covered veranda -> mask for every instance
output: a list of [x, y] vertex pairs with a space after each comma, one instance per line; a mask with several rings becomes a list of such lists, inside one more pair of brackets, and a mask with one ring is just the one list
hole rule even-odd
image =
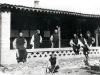
[[[12, 60], [16, 61], [16, 50], [13, 50], [12, 43], [15, 38], [18, 37], [18, 33], [21, 31], [23, 32], [24, 36], [26, 39], [28, 43], [27, 51], [28, 53], [28, 57], [36, 58], [37, 57], [41, 58], [42, 57], [44, 58], [49, 57], [50, 53], [51, 54], [53, 50], [55, 54], [60, 57], [70, 57], [74, 55], [72, 48], [70, 48], [69, 42], [71, 38], [72, 38], [74, 33], [79, 34], [82, 32], [85, 37], [86, 37], [86, 32], [89, 30], [94, 38], [96, 39], [96, 42], [91, 49], [90, 54], [97, 55], [99, 55], [99, 48], [98, 48], [94, 46], [98, 46], [98, 41], [97, 37], [99, 36], [96, 36], [95, 31], [100, 24], [100, 15], [86, 14], [74, 12], [64, 11], [59, 10], [47, 9], [39, 8], [29, 7], [14, 5], [4, 4], [0, 4], [0, 17], [1, 33], [0, 37], [1, 41], [0, 47], [1, 45], [1, 64], [7, 64], [7, 62], [5, 62], [9, 60], [10, 59], [8, 58], [12, 58]], [[39, 49], [36, 49], [32, 50], [31, 48], [30, 41], [31, 37], [35, 32], [36, 29], [40, 29], [42, 37], [43, 37], [43, 43], [41, 43], [41, 45]], [[49, 40], [51, 35], [53, 32], [56, 26], [59, 26], [59, 40], [60, 38], [59, 44], [59, 48], [50, 48], [51, 46], [50, 40]], [[82, 51], [80, 51], [80, 56], [83, 56]], [[7, 58], [8, 60], [6, 60]], [[9, 56], [10, 54], [10, 57]]]
[[[17, 36], [18, 38], [18, 32], [22, 31], [24, 33], [24, 37], [26, 38], [28, 43], [28, 47], [26, 48], [31, 49], [30, 40], [32, 36], [35, 32], [36, 29], [40, 29], [42, 38], [43, 38], [43, 43], [41, 43], [40, 48], [50, 48], [51, 46], [50, 37], [53, 33], [55, 28], [57, 27], [55, 26], [59, 26], [60, 29], [59, 30], [59, 47], [70, 47], [69, 42], [75, 32], [78, 36], [81, 33], [83, 33], [84, 37], [86, 37], [86, 32], [89, 31], [91, 32], [92, 37], [94, 37], [96, 39], [95, 29], [96, 30], [100, 23], [99, 15], [92, 15], [80, 13], [64, 11], [48, 9], [38, 8], [33, 8], [21, 6], [16, 6], [10, 5], [9, 7], [9, 4], [7, 9], [9, 9], [11, 13], [11, 24], [10, 24], [11, 26], [10, 31], [11, 29], [10, 33], [11, 31], [10, 38], [10, 46], [11, 50], [13, 48], [12, 46], [12, 42]], [[93, 46], [99, 45], [95, 44], [98, 42], [97, 40]]]

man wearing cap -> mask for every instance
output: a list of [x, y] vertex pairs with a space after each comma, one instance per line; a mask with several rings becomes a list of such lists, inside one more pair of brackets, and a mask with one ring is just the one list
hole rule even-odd
[[25, 38], [23, 37], [23, 33], [21, 31], [19, 34], [19, 37], [15, 38], [15, 40], [13, 42], [13, 47], [14, 49], [18, 49], [17, 56], [17, 60], [18, 62], [22, 60], [24, 63], [26, 61], [27, 55], [26, 46], [27, 48], [27, 42]]
[[87, 39], [86, 40], [89, 47], [91, 47], [94, 42], [95, 44], [95, 40], [92, 36], [91, 38], [91, 34], [90, 31], [87, 31]]
[[59, 30], [55, 29], [53, 34], [51, 35], [50, 40], [52, 44], [51, 48], [58, 48], [59, 46], [59, 40], [58, 31]]
[[36, 33], [32, 36], [30, 44], [32, 45], [32, 49], [36, 48], [40, 48], [40, 43], [42, 43], [42, 38], [40, 34], [40, 30], [36, 30]]
[[89, 47], [86, 40], [83, 36], [81, 32], [80, 36], [79, 40], [80, 40], [83, 45], [84, 46], [80, 46], [83, 48], [83, 55], [84, 53], [86, 60], [85, 58], [85, 62], [88, 66], [88, 57], [89, 51]]

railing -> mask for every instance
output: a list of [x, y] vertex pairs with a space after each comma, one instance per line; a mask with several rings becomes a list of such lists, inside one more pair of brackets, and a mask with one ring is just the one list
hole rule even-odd
[[[72, 48], [70, 47], [66, 47], [68, 48], [48, 48], [34, 49], [27, 49], [28, 55], [27, 57], [30, 58], [46, 58], [51, 57], [49, 56], [53, 53], [58, 57], [62, 58], [66, 58], [69, 57], [67, 58], [74, 57], [80, 57], [85, 55], [83, 55], [83, 51], [84, 50], [80, 49], [79, 55], [75, 56], [75, 54]], [[89, 55], [94, 56], [100, 56], [100, 49], [99, 51], [100, 48], [98, 47], [91, 47], [89, 53]]]
[[[39, 60], [37, 59], [45, 60], [49, 60], [47, 59], [51, 57], [50, 56], [53, 52], [58, 58], [59, 59], [64, 59], [75, 58], [79, 58], [84, 57], [83, 52], [83, 51], [84, 50], [80, 49], [79, 55], [73, 55], [75, 54], [72, 48], [71, 47], [67, 47], [65, 48], [46, 48], [32, 49], [27, 49], [27, 55], [28, 53], [27, 58], [27, 62], [31, 61], [32, 60]], [[17, 63], [16, 56], [16, 51], [18, 50], [9, 50], [8, 52], [4, 52], [6, 53], [5, 57], [10, 57], [7, 59], [2, 59], [1, 57], [2, 64], [5, 64], [3, 63], [8, 64], [16, 64]], [[89, 57], [100, 57], [100, 47], [91, 47], [89, 53]]]

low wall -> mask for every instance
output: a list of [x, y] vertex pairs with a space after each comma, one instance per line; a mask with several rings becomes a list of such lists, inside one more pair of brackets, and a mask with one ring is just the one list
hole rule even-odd
[[[68, 48], [49, 48], [35, 49], [27, 49], [28, 55], [27, 57], [30, 58], [46, 58], [51, 57], [49, 56], [53, 53], [59, 58], [77, 58], [84, 57], [83, 52], [83, 51], [84, 50], [80, 49], [79, 55], [75, 55], [75, 54], [72, 48], [70, 47], [66, 47]], [[98, 47], [91, 47], [89, 52], [89, 56], [98, 56], [96, 57], [100, 56], [100, 48]]]
[[[84, 57], [82, 49], [80, 49], [79, 55], [75, 55], [75, 54], [72, 48], [70, 47], [66, 47], [68, 48], [48, 48], [34, 49], [27, 49], [27, 54], [28, 52], [27, 58], [27, 62], [29, 62], [31, 60], [39, 60], [37, 59], [49, 60], [47, 59], [51, 57], [49, 56], [53, 53], [59, 58], [57, 59], [62, 59], [75, 58], [79, 58]], [[9, 64], [7, 65], [12, 64], [17, 64], [16, 57], [16, 51], [18, 50], [9, 50], [9, 52], [5, 52], [6, 54], [6, 56], [4, 56], [9, 58], [7, 59], [2, 59], [2, 56], [1, 59], [2, 63], [0, 64]], [[98, 47], [91, 47], [89, 53], [89, 57], [100, 57], [100, 48]]]

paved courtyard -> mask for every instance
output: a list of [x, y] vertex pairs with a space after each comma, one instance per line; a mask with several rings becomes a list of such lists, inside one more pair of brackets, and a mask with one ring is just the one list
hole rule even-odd
[[[93, 58], [89, 59], [89, 61], [90, 65], [97, 66], [98, 69], [97, 70], [90, 68], [92, 67], [87, 67], [84, 63], [84, 59], [82, 58], [76, 58], [72, 59], [72, 58], [70, 59], [59, 59], [59, 62], [60, 68], [58, 72], [59, 73], [54, 73], [53, 75], [100, 75], [100, 71], [98, 65], [99, 67], [99, 59], [97, 58]], [[42, 59], [38, 59], [40, 60], [31, 60], [28, 62], [24, 63], [20, 62], [22, 63], [13, 64], [8, 66], [5, 67], [7, 67], [4, 72], [4, 74], [9, 75], [7, 74], [12, 75], [51, 75], [53, 74], [46, 74], [45, 70], [46, 70], [47, 65], [47, 61]]]

